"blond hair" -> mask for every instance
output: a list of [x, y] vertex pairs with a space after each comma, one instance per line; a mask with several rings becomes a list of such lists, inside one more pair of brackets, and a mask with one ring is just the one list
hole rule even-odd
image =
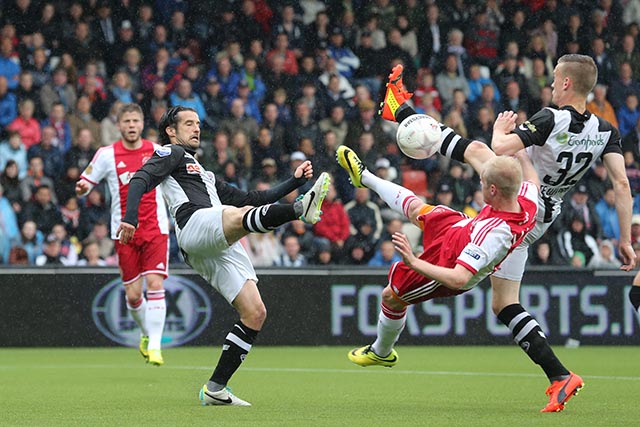
[[482, 174], [482, 178], [487, 186], [494, 185], [505, 199], [516, 198], [522, 184], [523, 174], [520, 164], [515, 158], [508, 156], [497, 156], [486, 162]]

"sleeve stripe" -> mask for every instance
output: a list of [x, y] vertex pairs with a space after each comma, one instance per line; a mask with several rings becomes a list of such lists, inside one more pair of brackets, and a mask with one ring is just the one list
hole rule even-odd
[[95, 182], [86, 177], [83, 173], [80, 177], [80, 178], [85, 180], [95, 186], [99, 184]]
[[481, 227], [481, 228], [473, 240], [473, 243], [479, 246], [483, 243], [487, 235], [494, 229], [499, 226], [502, 220], [498, 218], [493, 218]]

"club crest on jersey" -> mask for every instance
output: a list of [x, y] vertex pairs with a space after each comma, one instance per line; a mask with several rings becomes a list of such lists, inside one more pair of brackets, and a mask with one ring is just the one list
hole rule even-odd
[[93, 167], [93, 163], [90, 163], [86, 168], [84, 172], [84, 174], [89, 175], [92, 173]]
[[201, 174], [202, 170], [199, 164], [195, 163], [190, 163], [186, 164], [186, 170], [188, 174]]
[[169, 147], [164, 147], [164, 146], [156, 149], [155, 152], [159, 157], [165, 157], [170, 155], [171, 153], [171, 148]]

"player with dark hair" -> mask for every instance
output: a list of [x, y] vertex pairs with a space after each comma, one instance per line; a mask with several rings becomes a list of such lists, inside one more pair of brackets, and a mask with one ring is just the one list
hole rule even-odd
[[[83, 196], [102, 180], [106, 180], [111, 194], [111, 236], [114, 240], [122, 282], [125, 287], [127, 309], [141, 330], [139, 350], [148, 363], [159, 366], [164, 363], [161, 351], [161, 341], [166, 315], [166, 305], [163, 281], [168, 275], [168, 257], [169, 225], [162, 193], [159, 189], [145, 194], [139, 205], [141, 225], [131, 245], [123, 245], [117, 238], [116, 231], [120, 225], [127, 202], [127, 192], [131, 177], [155, 151], [157, 145], [150, 141], [141, 138], [144, 121], [142, 109], [136, 104], [126, 104], [117, 112], [117, 122], [122, 138], [109, 146], [103, 147], [98, 150], [76, 184], [76, 195]], [[143, 278], [147, 287], [146, 299], [143, 293]]]
[[250, 350], [266, 318], [266, 311], [257, 286], [258, 279], [247, 254], [238, 241], [250, 232], [267, 233], [287, 222], [297, 219], [313, 224], [320, 220], [322, 202], [329, 188], [330, 179], [328, 174], [322, 173], [310, 190], [294, 204], [274, 204], [280, 199], [303, 184], [314, 175], [310, 161], [303, 162], [289, 179], [269, 190], [244, 192], [220, 180], [201, 166], [194, 156], [200, 144], [200, 120], [194, 109], [178, 106], [170, 108], [161, 119], [159, 127], [160, 141], [167, 144], [156, 149], [152, 157], [136, 173], [130, 181], [125, 217], [118, 230], [121, 243], [127, 245], [131, 240], [138, 224], [138, 205], [144, 194], [160, 185], [176, 225], [176, 237], [186, 262], [192, 267], [238, 311], [240, 319], [227, 334], [219, 361], [209, 381], [201, 388], [199, 397], [203, 405], [228, 405], [249, 406], [250, 404], [231, 393], [227, 384]]
[[[525, 238], [521, 245], [510, 254], [491, 278], [493, 299], [492, 307], [499, 320], [510, 329], [515, 341], [535, 363], [541, 366], [551, 383], [546, 392], [550, 400], [542, 412], [562, 412], [566, 403], [583, 384], [582, 379], [565, 368], [553, 352], [539, 324], [519, 303], [519, 290], [529, 246], [543, 235], [560, 213], [563, 196], [572, 189], [585, 173], [598, 159], [602, 160], [611, 178], [616, 196], [615, 203], [620, 225], [619, 249], [624, 265], [620, 268], [627, 271], [634, 267], [636, 257], [631, 245], [630, 230], [632, 199], [623, 159], [619, 131], [608, 122], [590, 113], [586, 108], [586, 99], [597, 80], [597, 69], [592, 58], [584, 55], [569, 54], [560, 57], [554, 71], [552, 102], [557, 108], [547, 107], [534, 114], [530, 119], [516, 128], [512, 127], [510, 122], [501, 112], [494, 125], [492, 148], [498, 154], [514, 154], [522, 149], [526, 149], [541, 180], [541, 194], [536, 226]], [[486, 144], [458, 136], [451, 128], [442, 125], [441, 154], [449, 158], [469, 163], [482, 162], [489, 156]], [[405, 102], [411, 97], [402, 84], [402, 66], [396, 66], [391, 74], [381, 112], [384, 119], [401, 122], [416, 112]], [[640, 291], [630, 298], [635, 306], [640, 306]]]

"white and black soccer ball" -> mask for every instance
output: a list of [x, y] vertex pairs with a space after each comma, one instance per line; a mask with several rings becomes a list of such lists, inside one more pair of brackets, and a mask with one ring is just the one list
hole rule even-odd
[[421, 114], [415, 114], [408, 117], [401, 122], [398, 128], [396, 136], [397, 142], [399, 147], [404, 154], [414, 159], [426, 159], [438, 152], [441, 146], [441, 130], [440, 125], [437, 120], [427, 115]]

